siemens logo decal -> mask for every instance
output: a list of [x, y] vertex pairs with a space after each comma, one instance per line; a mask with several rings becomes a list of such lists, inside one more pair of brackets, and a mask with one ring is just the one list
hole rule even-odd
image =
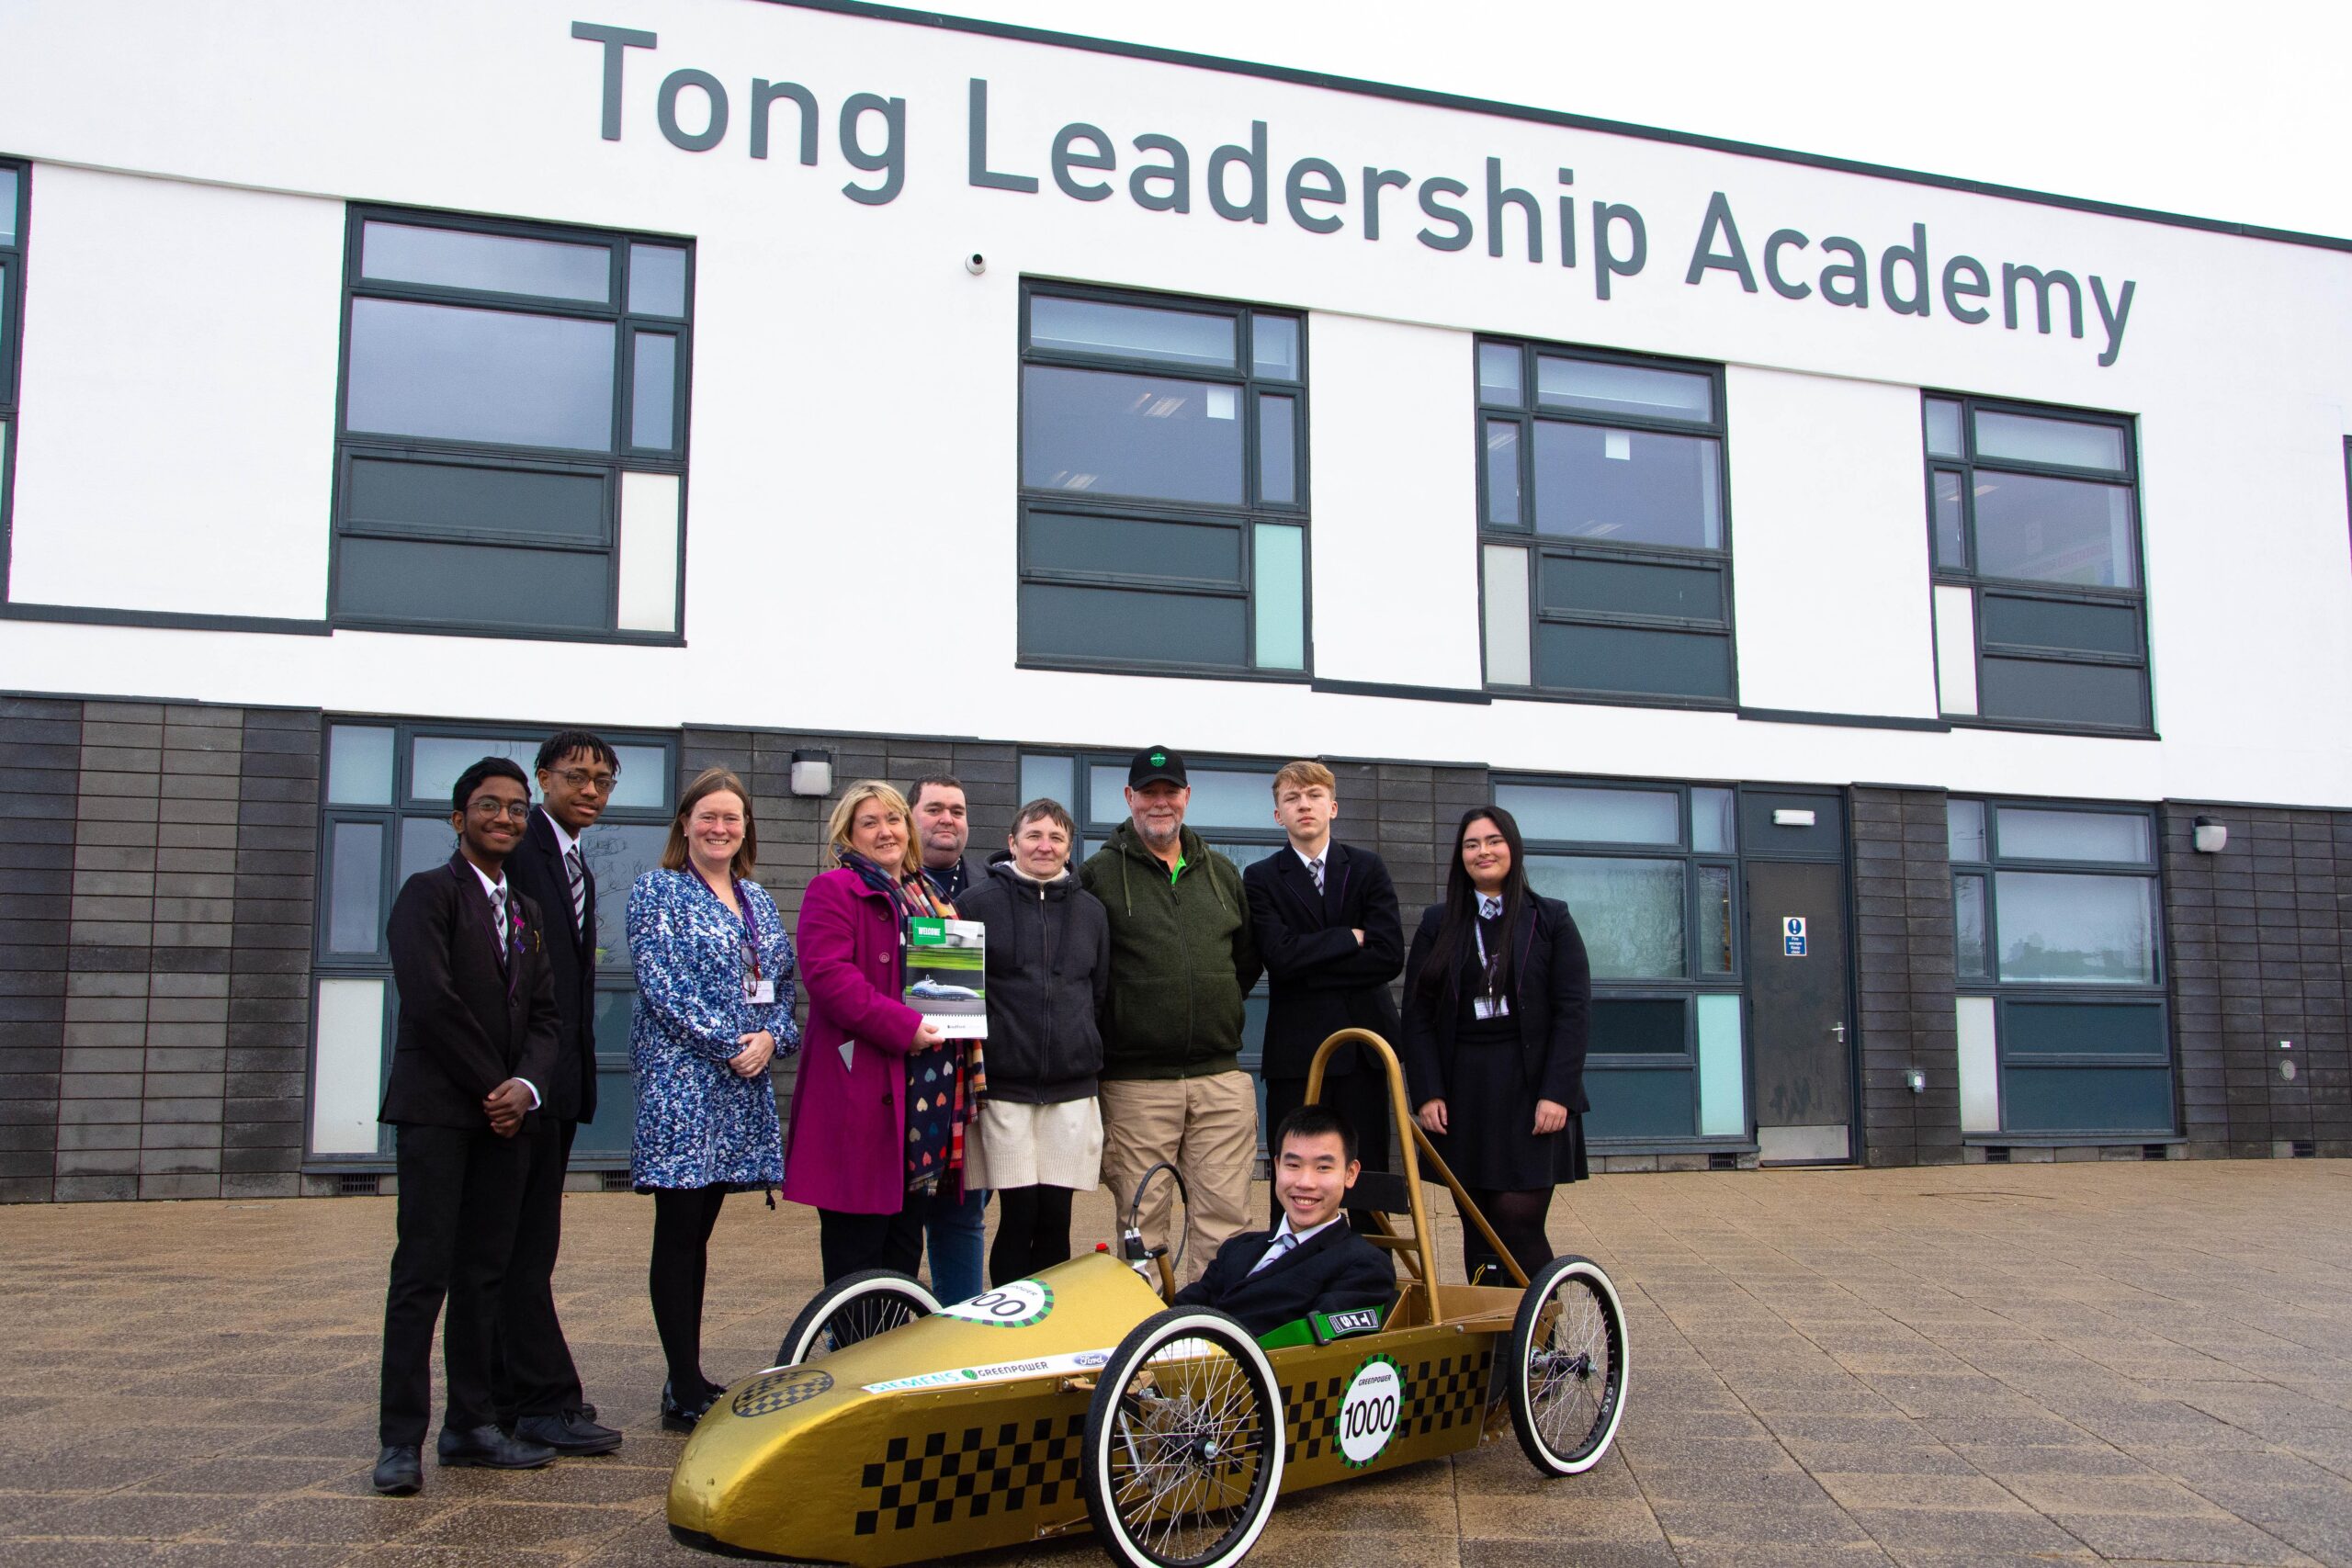
[[[1513, 254], [1589, 275], [1595, 298], [1607, 302], [1650, 267], [1651, 224], [1631, 201], [1589, 198], [1580, 221], [1573, 168], [1557, 168], [1548, 207], [1499, 157], [1487, 156], [1478, 182], [1280, 149], [1267, 120], [1251, 119], [1246, 139], [1217, 145], [1201, 161], [1182, 139], [1147, 129], [1067, 122], [1042, 147], [1013, 153], [991, 147], [989, 82], [970, 78], [966, 104], [966, 181], [970, 186], [1035, 197], [1048, 177], [1062, 197], [1091, 205], [1119, 198], [1146, 212], [1192, 215], [1197, 196], [1223, 221], [1263, 226], [1272, 222], [1277, 191], [1287, 221], [1312, 235], [1354, 231], [1372, 243], [1408, 231], [1419, 244], [1443, 253], [1467, 252], [1483, 231], [1489, 259]], [[1696, 230], [1682, 282], [1699, 288], [1720, 271], [1753, 295], [1768, 285], [1779, 299], [1860, 310], [1871, 310], [1873, 281], [1880, 309], [1908, 318], [1944, 316], [1966, 327], [1987, 324], [1997, 308], [2002, 328], [2086, 337], [2087, 302], [2105, 338], [2096, 361], [2103, 368], [2118, 362], [2137, 285], [2063, 267], [1932, 252], [1924, 222], [1874, 247], [1842, 234], [1815, 240], [1798, 227], [1773, 227], [1758, 254], [1746, 245], [1724, 192], [1714, 192]], [[809, 167], [818, 164], [824, 121], [817, 95], [802, 84], [752, 76], [739, 98], [711, 72], [686, 65], [662, 77], [653, 117], [661, 135], [679, 151], [703, 154], [723, 147], [741, 118], [741, 144], [751, 160], [766, 160], [778, 146]], [[857, 175], [840, 188], [855, 204], [884, 206], [904, 192], [908, 172], [908, 105], [905, 97], [857, 91], [842, 98], [834, 123], [838, 154]], [[629, 51], [659, 49], [655, 32], [574, 21], [571, 37], [600, 46], [602, 138], [624, 138], [624, 85]]]

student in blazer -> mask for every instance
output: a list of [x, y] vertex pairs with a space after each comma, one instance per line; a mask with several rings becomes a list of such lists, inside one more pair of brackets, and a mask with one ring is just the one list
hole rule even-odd
[[[1395, 1046], [1400, 1043], [1399, 1016], [1388, 987], [1403, 967], [1405, 953], [1398, 902], [1389, 873], [1377, 853], [1337, 841], [1331, 829], [1338, 813], [1334, 775], [1321, 763], [1302, 761], [1288, 763], [1273, 778], [1274, 817], [1289, 835], [1286, 848], [1250, 864], [1242, 873], [1255, 942], [1268, 976], [1270, 994], [1261, 1068], [1266, 1092], [1263, 1125], [1273, 1130], [1305, 1100], [1306, 1081], [1316, 1050], [1334, 1032], [1351, 1027], [1374, 1031]], [[1388, 1168], [1390, 1106], [1386, 1074], [1352, 1044], [1335, 1053], [1327, 1067], [1324, 1099], [1342, 1111], [1356, 1129], [1365, 1169]]]
[[553, 1074], [558, 1022], [541, 911], [504, 876], [504, 863], [522, 836], [529, 809], [526, 780], [512, 761], [488, 757], [464, 771], [453, 790], [451, 820], [460, 849], [446, 865], [409, 877], [393, 905], [387, 933], [400, 1004], [395, 1050], [379, 1119], [395, 1127], [399, 1233], [387, 1289], [379, 1401], [379, 1456], [373, 1479], [377, 1491], [400, 1496], [420, 1489], [419, 1450], [430, 1418], [430, 1358], [435, 1324], [447, 1302], [447, 1406], [437, 1450], [441, 1464], [531, 1469], [555, 1458], [553, 1448], [504, 1434], [496, 1423], [492, 1383], [492, 1348], [501, 1292], [517, 1231], [532, 1122]]

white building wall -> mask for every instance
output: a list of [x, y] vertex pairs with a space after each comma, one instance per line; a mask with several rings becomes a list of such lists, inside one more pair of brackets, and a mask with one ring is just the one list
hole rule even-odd
[[[345, 0], [219, 13], [147, 3], [43, 9], [33, 45], [0, 51], [0, 150], [35, 158], [11, 599], [102, 607], [317, 617], [325, 597], [345, 199], [694, 235], [698, 263], [684, 649], [516, 644], [522, 670], [557, 660], [608, 725], [741, 724], [971, 733], [1046, 742], [1139, 733], [1201, 751], [1373, 753], [1643, 776], [1911, 782], [2023, 793], [2352, 804], [2352, 716], [2330, 694], [2352, 637], [2342, 449], [2352, 357], [2352, 257], [2333, 252], [1209, 71], [744, 1], [637, 0], [594, 18], [660, 34], [627, 58], [621, 141], [598, 136], [602, 49], [570, 38], [573, 7], [418, 0], [396, 12]], [[1262, 301], [1309, 310], [1316, 673], [1333, 680], [1470, 687], [1479, 674], [1469, 334], [1489, 331], [1726, 363], [1741, 698], [1753, 707], [1916, 718], [1935, 711], [1917, 396], [1921, 386], [2137, 414], [2159, 741], [1804, 726], [1585, 703], [1419, 703], [1266, 683], [1019, 671], [1014, 665], [1018, 282], [1025, 275]], [[0, 622], [6, 685], [501, 717], [514, 697], [481, 676], [481, 639], [341, 632], [320, 638]], [[1935, 263], [1961, 251], [2137, 285], [2116, 362], [2089, 299], [2084, 338], [1977, 325], [1889, 311], [1875, 261], [1917, 222]], [[847, 200], [838, 114], [857, 91], [906, 101], [905, 189], [877, 208]], [[1802, 229], [1799, 301], [1715, 271], [1684, 281], [1710, 194], [1729, 199], [1754, 265], [1774, 229]], [[1390, 192], [1385, 238], [1362, 235], [1365, 165], [1464, 180], [1478, 237], [1453, 254], [1419, 244], [1410, 192]], [[729, 92], [733, 121], [718, 149], [682, 152], [654, 125], [661, 79], [682, 66], [711, 71]], [[1271, 221], [1233, 223], [1207, 209], [1205, 164], [1268, 122]], [[1487, 255], [1482, 183], [1489, 155], [1546, 209], [1544, 262]], [[1133, 136], [1175, 134], [1193, 153], [1193, 212], [1150, 213], [1127, 197]], [[1099, 124], [1122, 152], [1111, 199], [1087, 204], [1056, 190], [1046, 160], [1057, 127]], [[792, 113], [779, 105], [768, 159], [748, 158], [752, 77], [803, 82], [820, 103], [820, 165], [798, 164]], [[1330, 158], [1349, 182], [1342, 232], [1308, 234], [1283, 212], [1282, 172], [1306, 153]], [[1647, 225], [1647, 266], [1597, 297], [1592, 201], [1634, 204]], [[990, 82], [991, 166], [1040, 177], [1035, 195], [967, 183], [967, 84]], [[1870, 309], [1823, 302], [1820, 240], [1850, 234], [1871, 254]], [[933, 679], [950, 634], [966, 686], [951, 716], [916, 711], [891, 695]], [[922, 635], [877, 628], [874, 597], [922, 583]], [[1576, 198], [1577, 265], [1562, 267], [1555, 202]]]

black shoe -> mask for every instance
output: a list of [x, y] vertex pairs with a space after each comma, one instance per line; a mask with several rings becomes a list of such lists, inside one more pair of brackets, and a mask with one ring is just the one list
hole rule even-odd
[[622, 1446], [623, 1432], [599, 1425], [576, 1411], [558, 1416], [523, 1416], [516, 1421], [514, 1429], [514, 1438], [551, 1448], [560, 1455], [595, 1455], [608, 1453]]
[[421, 1465], [419, 1446], [389, 1445], [383, 1447], [373, 1472], [372, 1485], [378, 1493], [390, 1496], [412, 1496], [421, 1490]]
[[711, 1388], [706, 1381], [705, 1390], [698, 1401], [688, 1403], [674, 1398], [672, 1382], [666, 1381], [662, 1393], [661, 1411], [662, 1425], [665, 1429], [679, 1432], [691, 1432], [724, 1390]]
[[509, 1437], [493, 1426], [482, 1426], [465, 1432], [444, 1427], [437, 1441], [437, 1459], [440, 1465], [517, 1470], [540, 1468], [553, 1461], [557, 1450], [544, 1444]]

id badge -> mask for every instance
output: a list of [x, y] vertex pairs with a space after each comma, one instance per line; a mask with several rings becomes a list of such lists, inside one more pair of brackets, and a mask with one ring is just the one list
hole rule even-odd
[[1478, 996], [1474, 998], [1474, 1018], [1483, 1021], [1508, 1015], [1510, 1010], [1507, 998], [1491, 996]]
[[772, 1005], [775, 1001], [775, 983], [768, 979], [762, 979], [756, 982], [748, 982], [745, 987], [747, 1000], [753, 1005]]

